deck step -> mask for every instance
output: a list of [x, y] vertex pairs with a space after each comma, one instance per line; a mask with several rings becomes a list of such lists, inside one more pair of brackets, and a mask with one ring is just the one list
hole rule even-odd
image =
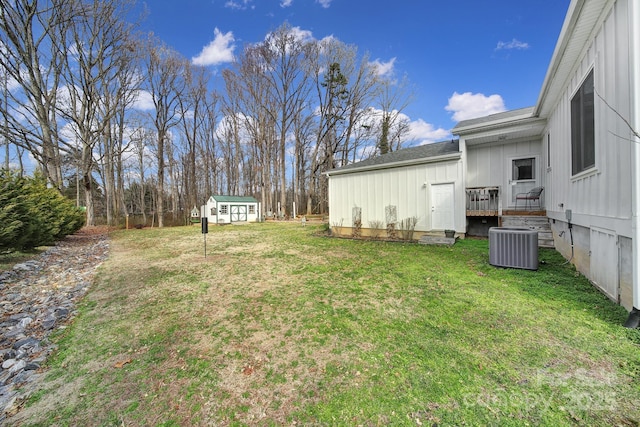
[[525, 228], [538, 231], [538, 246], [546, 248], [554, 248], [553, 236], [550, 224], [548, 218], [545, 216], [517, 215], [508, 215], [502, 217], [502, 227], [510, 227]]

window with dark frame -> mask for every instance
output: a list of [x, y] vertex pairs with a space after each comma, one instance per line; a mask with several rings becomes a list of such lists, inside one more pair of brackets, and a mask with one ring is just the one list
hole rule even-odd
[[224, 215], [228, 214], [228, 205], [224, 204], [222, 205], [220, 205], [220, 214]]
[[248, 213], [251, 214], [255, 214], [255, 205], [248, 205]]
[[591, 70], [587, 76], [579, 89], [571, 100], [571, 140], [572, 162], [572, 174], [575, 175], [588, 169], [595, 166], [595, 122], [594, 93], [594, 81], [593, 70]]
[[514, 180], [530, 180], [535, 179], [535, 158], [525, 158], [521, 159], [514, 159], [512, 163], [513, 169], [513, 173], [512, 175]]

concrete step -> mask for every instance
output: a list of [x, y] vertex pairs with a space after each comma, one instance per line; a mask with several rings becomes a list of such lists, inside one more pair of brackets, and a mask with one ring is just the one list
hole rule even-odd
[[419, 239], [418, 243], [428, 245], [448, 245], [450, 246], [456, 243], [457, 237], [449, 238], [444, 236], [424, 235]]
[[554, 241], [552, 240], [540, 240], [539, 238], [538, 245], [541, 248], [546, 248], [555, 249]]
[[550, 229], [549, 221], [547, 217], [531, 216], [502, 216], [502, 226], [522, 227], [529, 228], [533, 228]]
[[548, 218], [545, 216], [539, 216], [510, 215], [501, 217], [502, 227], [512, 227], [523, 228], [538, 231], [538, 247], [554, 248], [553, 236]]

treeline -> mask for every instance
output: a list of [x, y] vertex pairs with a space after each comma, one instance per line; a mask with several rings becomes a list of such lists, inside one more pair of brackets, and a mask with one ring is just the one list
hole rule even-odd
[[263, 213], [291, 214], [294, 202], [299, 213], [314, 213], [327, 211], [327, 183], [323, 172], [346, 163], [399, 148], [409, 126], [402, 112], [410, 97], [406, 82], [384, 74], [366, 55], [359, 55], [357, 48], [333, 38], [318, 40], [305, 38], [286, 23], [267, 35], [264, 41], [244, 46], [233, 62], [218, 75], [216, 86], [210, 69], [194, 64], [152, 35], [139, 34], [136, 24], [127, 20], [136, 6], [129, 0], [88, 1], [76, 0], [19, 0], [2, 3], [0, 14], [0, 53], [4, 84], [0, 130], [6, 141], [4, 167], [22, 169], [23, 156], [29, 153], [50, 185], [85, 206], [87, 223], [119, 224], [126, 215], [139, 216], [139, 221], [161, 225], [186, 221], [192, 207], [201, 205], [212, 194], [252, 195], [262, 202]]

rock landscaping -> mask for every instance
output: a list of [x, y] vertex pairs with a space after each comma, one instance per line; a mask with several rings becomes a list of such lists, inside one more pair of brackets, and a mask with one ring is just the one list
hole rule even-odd
[[109, 247], [106, 230], [86, 228], [74, 235], [69, 236], [34, 259], [14, 265], [11, 270], [0, 273], [0, 425], [4, 424], [8, 417], [17, 412], [25, 398], [38, 389], [38, 385], [44, 374], [43, 364], [56, 347], [48, 340], [51, 333], [64, 327], [76, 313], [76, 303], [84, 295], [91, 284], [97, 268], [107, 258]]

